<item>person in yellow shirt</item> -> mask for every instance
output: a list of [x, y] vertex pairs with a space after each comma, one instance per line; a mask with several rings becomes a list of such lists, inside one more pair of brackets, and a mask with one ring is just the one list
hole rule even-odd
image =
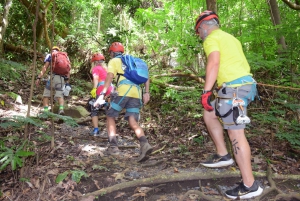
[[[145, 161], [154, 148], [149, 144], [147, 139], [142, 128], [138, 125], [139, 117], [139, 110], [142, 105], [142, 98], [145, 105], [150, 101], [150, 96], [149, 89], [150, 82], [149, 78], [145, 84], [145, 91], [141, 95], [142, 91], [139, 85], [132, 84], [128, 84], [129, 80], [122, 76], [124, 74], [124, 70], [126, 66], [122, 64], [121, 57], [124, 52], [124, 46], [119, 42], [115, 42], [110, 45], [109, 51], [111, 59], [108, 64], [107, 75], [102, 92], [100, 94], [95, 104], [96, 107], [103, 100], [112, 81], [115, 77], [117, 81], [116, 93], [111, 93], [111, 99], [110, 106], [106, 112], [107, 120], [108, 141], [109, 141], [108, 153], [115, 155], [119, 154], [118, 143], [117, 144], [115, 118], [118, 117], [120, 112], [123, 108], [126, 109], [125, 116], [125, 120], [129, 121], [129, 125], [136, 135], [140, 143], [140, 155], [137, 160], [139, 162]], [[127, 84], [123, 84], [125, 80]]]
[[[250, 119], [247, 115], [247, 105], [255, 98], [257, 91], [256, 86], [256, 82], [252, 77], [250, 71], [250, 67], [243, 52], [241, 44], [235, 37], [223, 31], [219, 27], [219, 17], [214, 11], [205, 11], [198, 16], [196, 21], [195, 30], [203, 42], [203, 47], [207, 58], [205, 82], [201, 98], [201, 103], [204, 109], [204, 121], [208, 131], [216, 147], [216, 152], [206, 161], [200, 164], [206, 167], [215, 168], [232, 165], [234, 161], [228, 152], [226, 146], [223, 133], [223, 129], [227, 129], [231, 142], [235, 160], [241, 172], [242, 182], [236, 187], [225, 192], [226, 196], [232, 199], [240, 198], [241, 199], [247, 199], [261, 195], [263, 190], [260, 186], [258, 181], [254, 179], [252, 172], [251, 161], [251, 150], [244, 131], [246, 123], [250, 123]], [[218, 92], [215, 101], [210, 100], [215, 83], [217, 83]]]

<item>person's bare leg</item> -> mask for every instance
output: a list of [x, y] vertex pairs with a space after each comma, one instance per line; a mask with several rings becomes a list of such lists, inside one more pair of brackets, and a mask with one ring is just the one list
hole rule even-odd
[[59, 106], [63, 106], [64, 104], [64, 98], [60, 97], [58, 98]]
[[116, 129], [115, 118], [113, 117], [107, 117], [107, 127], [109, 142], [113, 144], [115, 146], [117, 146], [116, 133]]
[[145, 136], [144, 133], [143, 129], [141, 128], [135, 119], [134, 116], [129, 116], [129, 121], [128, 119], [129, 123], [129, 126], [132, 128], [135, 133], [138, 139], [139, 138], [143, 136]]
[[93, 128], [98, 128], [98, 116], [93, 116], [92, 119]]
[[246, 186], [251, 187], [254, 181], [254, 177], [252, 173], [251, 158], [251, 152], [249, 144], [246, 138], [244, 133], [244, 129], [240, 129], [238, 130], [228, 130], [229, 137], [231, 141], [235, 158], [241, 172], [242, 177], [243, 181]]
[[211, 112], [204, 110], [204, 121], [206, 125], [208, 131], [215, 145], [217, 152], [220, 156], [224, 156], [228, 154], [228, 153], [224, 139], [224, 137], [223, 128], [216, 115], [214, 111]]
[[47, 97], [43, 97], [43, 106], [45, 107], [49, 107], [49, 98]]

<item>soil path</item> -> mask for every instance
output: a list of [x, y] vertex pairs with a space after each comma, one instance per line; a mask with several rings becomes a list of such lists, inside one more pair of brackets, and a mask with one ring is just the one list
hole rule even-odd
[[[45, 120], [46, 128], [30, 127], [30, 139], [35, 146], [35, 156], [26, 160], [24, 171], [26, 178], [20, 179], [18, 173], [7, 168], [0, 173], [1, 183], [2, 200], [19, 200], [23, 201], [36, 200], [102, 200], [138, 200], [157, 201], [228, 200], [223, 193], [241, 180], [237, 165], [221, 169], [209, 169], [199, 166], [199, 162], [203, 160], [214, 151], [211, 140], [206, 136], [202, 143], [198, 143], [188, 134], [187, 130], [179, 125], [177, 129], [171, 128], [161, 120], [161, 125], [157, 125], [154, 121], [145, 121], [148, 117], [145, 110], [142, 115], [141, 124], [144, 128], [150, 143], [154, 146], [154, 152], [147, 161], [141, 163], [135, 162], [139, 152], [139, 144], [133, 133], [129, 128], [126, 121], [122, 120], [122, 115], [117, 120], [118, 141], [122, 152], [117, 156], [111, 156], [106, 153], [107, 141], [107, 136], [95, 137], [89, 136], [91, 124], [88, 118], [76, 127], [72, 127], [61, 121], [55, 121], [54, 126], [55, 148], [50, 149], [50, 140], [52, 125], [50, 120]], [[253, 161], [253, 170], [265, 193], [255, 200], [300, 200], [299, 194], [300, 190], [300, 163], [297, 157], [292, 157], [289, 150], [281, 142], [275, 143], [270, 147], [269, 139], [249, 133], [248, 138], [251, 146]], [[27, 105], [11, 104], [15, 106], [9, 110], [1, 110], [1, 118], [14, 115], [26, 114]], [[2, 137], [11, 136], [22, 138], [22, 131], [12, 131], [6, 130], [0, 133]], [[41, 110], [33, 105], [31, 114], [36, 115]], [[100, 117], [100, 126], [104, 128], [105, 117], [103, 113]], [[267, 160], [264, 155], [268, 150], [273, 154]], [[58, 183], [55, 181], [65, 172], [63, 180]], [[204, 122], [199, 122], [201, 128]], [[261, 149], [263, 144], [265, 152]], [[187, 127], [197, 127], [199, 125]]]

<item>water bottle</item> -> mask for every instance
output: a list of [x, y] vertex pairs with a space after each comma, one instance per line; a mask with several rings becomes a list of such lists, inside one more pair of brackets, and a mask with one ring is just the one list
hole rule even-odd
[[64, 87], [63, 88], [63, 95], [65, 96], [69, 96], [69, 94], [71, 90], [71, 85], [67, 83], [66, 83]]

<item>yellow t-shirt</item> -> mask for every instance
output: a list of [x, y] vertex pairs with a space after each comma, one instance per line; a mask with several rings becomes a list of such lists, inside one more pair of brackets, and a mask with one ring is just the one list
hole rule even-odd
[[[121, 59], [119, 58], [112, 58], [108, 63], [108, 68], [107, 72], [109, 73], [113, 73], [114, 75], [115, 80], [117, 80], [119, 76], [117, 73], [124, 74], [124, 71], [125, 67], [122, 63]], [[132, 86], [132, 87], [128, 93], [127, 93], [126, 97], [139, 98], [141, 98], [141, 91], [140, 89], [140, 94], [139, 96], [138, 90], [136, 86]], [[119, 97], [120, 96], [124, 96], [125, 94], [128, 90], [131, 85], [127, 85], [123, 84], [119, 86], [118, 87], [117, 89]], [[126, 79], [124, 76], [120, 76], [119, 81]]]
[[244, 54], [242, 48], [241, 43], [233, 36], [219, 29], [213, 31], [208, 35], [203, 44], [204, 50], [208, 58], [210, 53], [216, 51], [220, 52], [220, 62], [219, 71], [217, 77], [217, 82], [218, 86], [222, 86], [223, 82], [229, 82], [241, 77], [248, 75], [252, 75], [250, 72], [250, 67]]

